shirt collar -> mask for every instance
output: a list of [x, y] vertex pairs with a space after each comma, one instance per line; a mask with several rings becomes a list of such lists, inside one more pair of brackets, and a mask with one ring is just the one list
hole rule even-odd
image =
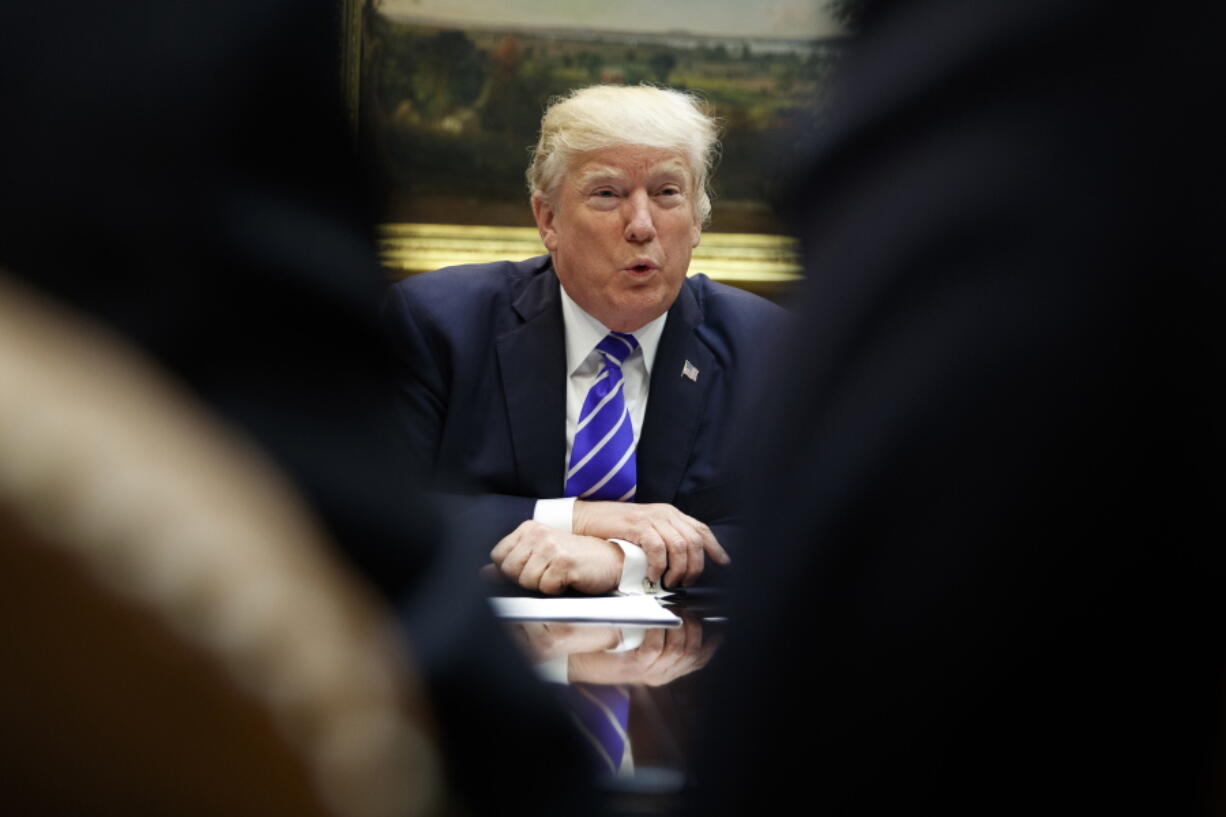
[[[565, 289], [559, 285], [566, 343], [567, 371], [568, 376], [573, 375], [599, 342], [611, 331], [581, 308], [568, 294]], [[638, 342], [643, 355], [646, 372], [650, 376], [659, 343], [668, 314], [668, 311], [632, 333]]]

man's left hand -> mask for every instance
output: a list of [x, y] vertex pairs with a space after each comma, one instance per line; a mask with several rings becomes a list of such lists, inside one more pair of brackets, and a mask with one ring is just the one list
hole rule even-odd
[[675, 628], [654, 628], [647, 631], [641, 645], [632, 651], [620, 652], [599, 652], [571, 655], [568, 662], [568, 677], [573, 682], [586, 682], [603, 684], [638, 683], [654, 686], [662, 685], [705, 666], [714, 654], [721, 641], [720, 637], [705, 638], [701, 621], [691, 616], [683, 616], [683, 625]]
[[647, 557], [647, 578], [654, 582], [662, 580], [666, 587], [688, 586], [694, 583], [702, 573], [707, 555], [719, 565], [727, 565], [732, 560], [706, 524], [683, 513], [668, 503], [641, 504], [622, 502], [577, 500], [574, 504], [572, 526], [573, 533], [609, 539], [618, 538], [631, 542], [642, 548]]

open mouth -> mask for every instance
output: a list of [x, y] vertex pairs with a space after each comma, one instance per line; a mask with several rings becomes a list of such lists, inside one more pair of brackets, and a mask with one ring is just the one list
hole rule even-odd
[[646, 274], [656, 269], [658, 267], [654, 263], [647, 261], [643, 261], [629, 265], [625, 269], [631, 272], [639, 274]]

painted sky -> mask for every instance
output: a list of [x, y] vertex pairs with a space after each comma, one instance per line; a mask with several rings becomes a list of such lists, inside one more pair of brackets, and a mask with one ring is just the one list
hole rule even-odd
[[605, 0], [397, 0], [382, 0], [381, 11], [392, 17], [410, 15], [450, 21], [463, 25], [561, 26], [651, 32], [682, 30], [695, 34], [719, 36], [754, 36], [803, 38], [831, 36], [840, 33], [839, 27], [822, 10], [823, 0], [618, 0], [615, 4]]

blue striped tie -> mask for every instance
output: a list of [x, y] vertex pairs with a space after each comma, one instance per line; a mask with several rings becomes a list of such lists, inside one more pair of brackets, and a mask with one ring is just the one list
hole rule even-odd
[[623, 685], [602, 685], [583, 683], [576, 683], [567, 687], [571, 713], [582, 735], [590, 742], [602, 766], [606, 766], [615, 777], [627, 769], [627, 756], [630, 745], [627, 729], [630, 706], [629, 689]]
[[634, 431], [624, 397], [622, 365], [638, 346], [636, 339], [628, 333], [612, 332], [595, 346], [604, 361], [604, 366], [586, 396], [581, 409], [565, 483], [565, 495], [592, 500], [630, 501], [634, 498], [636, 487], [636, 471]]

